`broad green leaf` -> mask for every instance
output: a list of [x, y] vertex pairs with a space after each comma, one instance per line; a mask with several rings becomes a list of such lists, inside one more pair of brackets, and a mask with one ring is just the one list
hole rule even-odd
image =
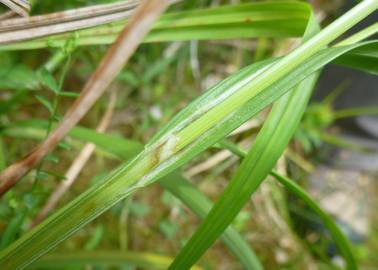
[[[163, 15], [155, 25], [150, 33], [146, 38], [145, 42], [155, 42], [185, 40], [190, 40], [195, 39], [199, 40], [262, 37], [289, 37], [302, 36], [304, 32], [311, 10], [309, 5], [303, 2], [285, 1], [271, 2], [253, 3], [234, 5], [230, 5], [200, 10], [185, 11], [174, 13], [170, 13]], [[75, 46], [88, 45], [109, 44], [113, 42], [123, 27], [126, 21], [122, 22], [115, 22], [107, 25], [79, 31], [72, 34], [62, 34], [49, 37], [0, 46], [0, 50], [31, 49], [50, 47], [61, 47], [65, 45], [67, 41], [71, 39], [75, 36]]]
[[[257, 74], [253, 74], [266, 63], [257, 64], [245, 69], [212, 89], [220, 95], [215, 99], [208, 99], [202, 107], [190, 107], [191, 112], [189, 116], [182, 117], [188, 113], [188, 109], [178, 115], [174, 121], [180, 121], [172, 130], [166, 130], [145, 146], [144, 150], [133, 160], [121, 166], [110, 174], [101, 182], [88, 190], [16, 241], [0, 254], [0, 265], [5, 269], [20, 269], [28, 265], [79, 229], [118, 202], [138, 190], [156, 181], [163, 176], [174, 170], [198, 154], [224, 137], [269, 104], [281, 96], [312, 73], [339, 56], [360, 45], [320, 50], [325, 46], [376, 9], [378, 2], [370, 0], [366, 0], [341, 17], [317, 35], [288, 55]], [[198, 121], [202, 124], [199, 131], [193, 128], [198, 126]], [[224, 107], [219, 116], [219, 107]]]
[[[57, 269], [78, 266], [90, 265], [95, 266], [101, 265], [102, 266], [121, 266], [130, 265], [143, 268], [144, 269], [166, 269], [172, 261], [172, 258], [166, 256], [150, 253], [143, 253], [124, 251], [126, 252], [116, 251], [77, 251], [69, 253], [57, 253], [45, 256], [40, 260], [32, 265], [31, 268], [44, 269]], [[193, 265], [192, 270], [201, 270], [202, 268]]]
[[348, 240], [344, 235], [337, 225], [329, 215], [323, 211], [319, 205], [313, 200], [309, 194], [293, 181], [288, 178], [281, 175], [276, 172], [272, 171], [271, 174], [286, 188], [291, 192], [303, 200], [320, 218], [323, 222], [326, 227], [329, 231], [332, 237], [344, 258], [347, 264], [347, 269], [357, 269], [357, 266], [351, 246]]

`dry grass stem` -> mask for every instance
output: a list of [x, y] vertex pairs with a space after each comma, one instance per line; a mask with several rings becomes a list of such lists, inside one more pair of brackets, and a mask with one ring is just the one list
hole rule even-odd
[[17, 15], [18, 14], [13, 11], [8, 11], [2, 14], [0, 14], [0, 24], [1, 22], [2, 21], [7, 20]]
[[[225, 149], [220, 151], [205, 161], [193, 166], [190, 168], [185, 172], [185, 177], [190, 178], [201, 173], [209, 170], [217, 165], [233, 156], [235, 156], [230, 151]], [[246, 148], [250, 146], [252, 139], [250, 136], [239, 143], [238, 145], [243, 148]]]
[[69, 32], [92, 27], [127, 18], [130, 16], [137, 5], [141, 1], [137, 0], [131, 1], [124, 1], [113, 4], [106, 4], [66, 11], [30, 17], [28, 18], [19, 18], [11, 19], [0, 22], [0, 44], [4, 44], [57, 34]]
[[0, 23], [0, 32], [13, 31], [23, 29], [27, 29], [39, 26], [45, 26], [60, 23], [71, 21], [75, 21], [103, 15], [107, 15], [117, 13], [122, 11], [131, 10], [135, 8], [140, 1], [138, 0], [126, 1], [121, 1], [111, 4], [107, 4], [95, 5], [87, 7], [63, 11], [40, 15], [37, 15], [25, 18], [16, 18], [7, 20]]
[[144, 0], [136, 10], [129, 22], [119, 36], [116, 41], [109, 49], [95, 72], [88, 81], [85, 86], [79, 97], [69, 109], [57, 128], [31, 153], [25, 158], [11, 165], [0, 174], [0, 194], [3, 194], [16, 184], [20, 179], [39, 163], [44, 156], [57, 146], [59, 142], [82, 118], [104, 92], [133, 54], [160, 14], [166, 9], [170, 2], [167, 0]]
[[18, 14], [22, 16], [28, 16], [30, 11], [30, 3], [27, 1], [29, 0], [0, 0], [0, 2], [7, 6], [13, 11]]
[[231, 133], [230, 134], [229, 136], [234, 136], [245, 132], [250, 130], [260, 128], [261, 126], [261, 121], [260, 121], [257, 119], [252, 119], [242, 125]]

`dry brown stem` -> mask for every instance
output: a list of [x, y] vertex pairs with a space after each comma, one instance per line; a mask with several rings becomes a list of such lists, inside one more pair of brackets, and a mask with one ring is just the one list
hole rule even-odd
[[13, 11], [7, 11], [7, 12], [0, 14], [0, 22], [6, 20], [7, 20], [17, 15], [18, 14]]
[[29, 15], [30, 7], [28, 0], [0, 0], [0, 3], [2, 3], [7, 6], [13, 11], [18, 14], [22, 16], [27, 16]]
[[[65, 179], [58, 185], [34, 220], [33, 221], [31, 227], [35, 226], [45, 219], [45, 218], [56, 206], [59, 201], [62, 197], [73, 184], [86, 164], [89, 160], [93, 153], [95, 149], [95, 145], [91, 143], [87, 143], [82, 149], [67, 171], [65, 175]], [[107, 109], [102, 118], [99, 124], [96, 129], [97, 132], [101, 133], [105, 132], [109, 125], [112, 117], [116, 101], [116, 92], [112, 91]]]
[[34, 16], [26, 18], [18, 18], [5, 20], [0, 23], [0, 44], [4, 44], [42, 37], [79, 30], [96, 26], [127, 18], [130, 16], [137, 5], [141, 1], [137, 0], [129, 0], [110, 4], [106, 4], [71, 10], [43, 15]]
[[69, 131], [73, 127], [77, 124], [104, 92], [130, 58], [145, 36], [151, 28], [153, 23], [166, 8], [170, 2], [169, 0], [144, 0], [134, 13], [124, 30], [121, 32], [116, 41], [109, 49], [95, 72], [90, 78], [84, 87], [79, 97], [67, 112], [57, 128], [33, 151], [23, 159], [11, 165], [0, 174], [0, 196], [12, 187], [26, 174], [39, 163], [46, 154], [50, 152]]

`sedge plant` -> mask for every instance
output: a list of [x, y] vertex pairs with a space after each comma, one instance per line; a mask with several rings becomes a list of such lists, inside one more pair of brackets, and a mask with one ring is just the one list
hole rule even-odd
[[[308, 5], [298, 2], [289, 2], [293, 7], [297, 7], [296, 15], [302, 23], [299, 27], [291, 30], [282, 24], [277, 28], [277, 21], [288, 14], [276, 12], [288, 3], [250, 4], [247, 9], [233, 7], [210, 11], [187, 13], [188, 19], [181, 19], [178, 14], [166, 15], [155, 26], [146, 41], [153, 42], [170, 40], [240, 38], [266, 36], [266, 31], [275, 29], [272, 35], [294, 35], [301, 31], [305, 32], [302, 44], [284, 57], [267, 59], [243, 68], [210, 89], [183, 109], [146, 144], [142, 147], [138, 142], [117, 141], [127, 149], [124, 153], [101, 135], [89, 136], [85, 129], [75, 128], [71, 131], [72, 135], [97, 144], [110, 154], [120, 156], [124, 163], [86, 191], [0, 252], [0, 269], [23, 269], [120, 201], [134, 193], [160, 180], [162, 184], [205, 220], [173, 261], [169, 269], [190, 269], [208, 248], [221, 236], [248, 269], [261, 269], [261, 264], [242, 239], [229, 225], [264, 179], [268, 176], [292, 137], [304, 112], [321, 69], [330, 62], [352, 67], [355, 62], [358, 69], [373, 73], [377, 66], [376, 52], [378, 47], [377, 41], [361, 41], [377, 31], [376, 24], [333, 47], [331, 43], [378, 8], [378, 0], [365, 0], [360, 3], [323, 29], [319, 27]], [[226, 136], [273, 102], [273, 108], [257, 137], [228, 186], [214, 206], [193, 187], [178, 176], [171, 174], [203, 151], [223, 140]], [[337, 228], [305, 192], [286, 178], [274, 173], [277, 179], [295, 193], [300, 195], [322, 218], [339, 241], [348, 269], [356, 269], [357, 265], [350, 250]], [[113, 28], [99, 27], [97, 32], [82, 29], [76, 42], [77, 46], [112, 42], [117, 31], [117, 24]], [[55, 40], [39, 39], [0, 46], [0, 50], [35, 49], [50, 46], [58, 46], [71, 37], [66, 34], [57, 36]], [[271, 10], [273, 14], [269, 23], [255, 24], [261, 28], [245, 25], [245, 21], [238, 21], [241, 11], [246, 17], [249, 12], [262, 15], [260, 20], [264, 21], [263, 13]], [[218, 23], [229, 24], [230, 30], [223, 33], [209, 31]], [[17, 134], [17, 126], [3, 129], [5, 134]], [[200, 20], [206, 20], [209, 25], [203, 25]], [[244, 29], [239, 34], [234, 29]], [[99, 33], [99, 37], [93, 38], [94, 33]], [[218, 14], [231, 14], [223, 17]], [[196, 195], [198, 200], [192, 201]], [[168, 175], [170, 180], [164, 180]]]

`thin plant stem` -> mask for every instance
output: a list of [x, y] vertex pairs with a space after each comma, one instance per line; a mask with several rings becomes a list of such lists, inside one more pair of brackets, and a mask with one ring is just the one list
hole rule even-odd
[[359, 116], [364, 115], [378, 115], [378, 107], [362, 107], [360, 108], [352, 108], [348, 109], [338, 110], [334, 112], [333, 117], [336, 121], [337, 120], [344, 118]]

